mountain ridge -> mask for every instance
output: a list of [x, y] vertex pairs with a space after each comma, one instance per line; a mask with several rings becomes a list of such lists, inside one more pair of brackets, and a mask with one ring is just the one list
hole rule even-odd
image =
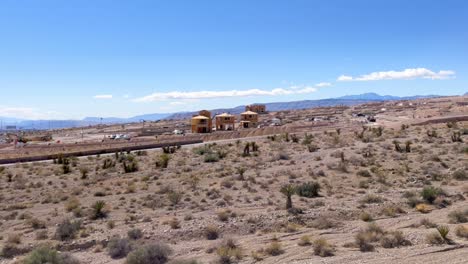
[[[175, 119], [177, 120], [189, 118], [198, 111], [185, 111], [187, 112], [165, 113], [155, 113], [139, 115], [127, 118], [111, 117], [86, 117], [80, 120], [34, 120], [6, 117], [0, 117], [3, 127], [10, 125], [15, 125], [19, 128], [24, 129], [53, 129], [79, 127], [102, 124], [117, 124], [146, 121], [153, 121]], [[275, 102], [265, 103], [268, 111], [280, 111], [306, 109], [308, 108], [344, 105], [348, 106], [360, 104], [368, 102], [396, 100], [411, 100], [415, 99], [441, 97], [437, 95], [419, 95], [402, 97], [389, 95], [380, 95], [376, 93], [366, 93], [355, 95], [347, 95], [334, 98], [311, 100], [305, 100], [285, 102]], [[245, 110], [245, 104], [230, 108], [209, 109], [213, 114], [217, 114], [225, 112], [233, 114], [239, 114]]]

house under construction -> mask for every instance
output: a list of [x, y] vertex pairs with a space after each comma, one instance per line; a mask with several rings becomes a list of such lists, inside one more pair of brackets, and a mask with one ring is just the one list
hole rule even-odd
[[215, 119], [216, 125], [216, 129], [217, 131], [230, 130], [234, 130], [235, 128], [235, 116], [227, 113], [222, 113], [224, 114], [216, 115]]
[[245, 108], [246, 113], [248, 111], [250, 111], [255, 112], [259, 114], [263, 114], [267, 113], [266, 109], [266, 105], [262, 104], [254, 104], [252, 105], [247, 105]]
[[192, 133], [211, 133], [212, 131], [212, 125], [211, 112], [210, 112], [206, 110], [201, 110], [198, 115], [193, 116], [191, 120], [191, 129]]
[[241, 117], [240, 122], [240, 128], [256, 128], [258, 125], [258, 113], [251, 111], [247, 111], [240, 114]]

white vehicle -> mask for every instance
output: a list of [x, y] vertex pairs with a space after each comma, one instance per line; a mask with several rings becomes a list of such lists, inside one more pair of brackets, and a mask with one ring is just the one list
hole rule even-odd
[[181, 130], [177, 130], [177, 129], [173, 131], [173, 134], [178, 135], [182, 135], [183, 133], [183, 131]]

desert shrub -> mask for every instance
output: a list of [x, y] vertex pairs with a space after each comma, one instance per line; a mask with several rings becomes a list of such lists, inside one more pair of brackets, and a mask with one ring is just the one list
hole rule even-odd
[[280, 243], [276, 241], [273, 241], [265, 248], [265, 252], [269, 255], [273, 256], [277, 256], [283, 254], [284, 252]]
[[434, 228], [438, 226], [433, 222], [426, 218], [423, 218], [422, 220], [421, 218], [420, 225], [425, 227], [428, 228]]
[[440, 236], [446, 241], [447, 241], [447, 237], [450, 230], [448, 226], [438, 226], [437, 228], [437, 232], [438, 231]]
[[313, 138], [314, 138], [312, 134], [309, 134], [305, 133], [304, 137], [301, 143], [302, 144], [307, 146], [311, 144], [313, 140]]
[[218, 238], [219, 236], [219, 230], [216, 226], [210, 225], [206, 227], [204, 233], [205, 233], [205, 237], [209, 240], [214, 240]]
[[79, 261], [68, 253], [59, 253], [58, 251], [43, 246], [38, 248], [37, 248], [27, 255], [25, 259], [20, 263], [27, 264], [79, 264]]
[[465, 211], [460, 210], [456, 210], [449, 213], [448, 216], [450, 220], [451, 223], [464, 223], [468, 222], [468, 209], [463, 210]]
[[45, 222], [39, 219], [35, 218], [32, 218], [28, 220], [28, 222], [33, 229], [44, 229], [46, 227]]
[[62, 172], [63, 174], [67, 174], [71, 173], [71, 168], [69, 164], [62, 164]]
[[321, 187], [319, 183], [317, 182], [307, 182], [309, 183], [304, 183], [300, 185], [296, 186], [296, 192], [299, 196], [303, 197], [307, 197], [310, 198], [319, 196], [319, 193], [318, 193]]
[[230, 216], [230, 212], [227, 210], [221, 210], [217, 212], [217, 216], [219, 220], [223, 222], [227, 222], [228, 221]]
[[374, 245], [371, 243], [379, 241], [381, 238], [385, 233], [379, 226], [373, 223], [370, 223], [365, 230], [361, 230], [355, 237], [355, 242], [356, 244], [359, 248], [361, 252], [366, 252], [375, 250], [374, 249]]
[[107, 217], [107, 211], [105, 210], [106, 204], [105, 202], [100, 200], [101, 201], [97, 201], [92, 205], [90, 218], [93, 220], [94, 220]]
[[310, 236], [306, 235], [305, 235], [301, 237], [298, 243], [299, 246], [308, 246], [312, 244], [311, 241]]
[[292, 184], [288, 184], [281, 187], [280, 191], [285, 197], [286, 195], [286, 209], [289, 209], [293, 207], [292, 202], [292, 195], [296, 193], [296, 188]]
[[429, 244], [433, 245], [437, 245], [444, 244], [445, 242], [443, 238], [442, 238], [438, 232], [431, 232], [433, 233], [429, 233], [426, 237], [426, 242]]
[[209, 152], [211, 153], [206, 153], [204, 156], [204, 162], [208, 163], [217, 162], [220, 160], [219, 154], [215, 152]]
[[407, 197], [407, 202], [405, 203], [409, 204], [407, 205], [413, 208], [417, 206], [418, 204], [422, 204], [424, 201], [419, 198], [414, 196], [409, 196], [411, 197]]
[[81, 179], [86, 179], [89, 172], [89, 169], [85, 167], [80, 167], [80, 169]]
[[468, 239], [468, 226], [466, 225], [461, 225], [457, 227], [455, 232], [457, 236], [463, 238]]
[[468, 180], [468, 175], [465, 169], [459, 169], [454, 172], [453, 173], [453, 177], [458, 180]]
[[142, 233], [141, 229], [135, 228], [131, 229], [127, 232], [127, 234], [130, 239], [137, 240], [143, 237], [143, 231]]
[[216, 252], [218, 256], [217, 263], [224, 264], [229, 264], [237, 261], [238, 260], [242, 259], [242, 251], [237, 244], [233, 239], [227, 239], [222, 242], [221, 246], [217, 248]]
[[336, 225], [333, 220], [329, 217], [324, 216], [320, 216], [312, 222], [311, 225], [312, 226], [317, 229], [328, 229], [336, 226]]
[[78, 199], [75, 197], [73, 197], [69, 199], [68, 200], [65, 204], [65, 210], [68, 212], [74, 211], [76, 209], [80, 207], [80, 203]]
[[21, 244], [21, 235], [16, 233], [12, 233], [14, 234], [9, 234], [7, 239], [7, 243], [12, 244]]
[[363, 177], [370, 177], [372, 176], [370, 172], [367, 170], [361, 170], [357, 172], [357, 175]]
[[124, 172], [127, 173], [132, 173], [138, 171], [138, 164], [136, 160], [137, 159], [134, 159], [130, 161], [124, 161], [123, 164]]
[[171, 191], [167, 193], [167, 197], [170, 203], [174, 206], [180, 203], [181, 199], [182, 201], [183, 193], [181, 192], [175, 191]]
[[177, 218], [173, 217], [175, 218], [172, 218], [169, 222], [170, 227], [173, 229], [178, 229], [182, 226], [180, 226], [180, 222]]
[[116, 259], [122, 258], [127, 256], [130, 251], [131, 251], [132, 247], [128, 238], [121, 238], [118, 236], [113, 236], [109, 241], [107, 245], [107, 249], [108, 253], [111, 258]]
[[421, 192], [421, 197], [429, 203], [432, 204], [437, 197], [438, 196], [444, 193], [442, 190], [442, 189], [432, 186], [425, 186]]
[[374, 247], [375, 248], [372, 244], [368, 234], [360, 232], [355, 237], [355, 242], [361, 252], [365, 252], [374, 251]]
[[372, 194], [367, 194], [364, 198], [359, 201], [362, 203], [381, 203], [383, 202], [383, 198], [379, 196]]
[[201, 156], [212, 151], [209, 145], [205, 145], [203, 146], [194, 148], [193, 151], [194, 153], [199, 155]]
[[105, 158], [103, 161], [102, 169], [107, 169], [111, 168], [115, 166], [115, 161], [114, 161], [110, 158]]
[[172, 251], [170, 247], [164, 244], [160, 243], [151, 243], [153, 244], [144, 245], [133, 251], [128, 255], [126, 260], [126, 264], [162, 264], [167, 262], [170, 254], [172, 254]]
[[81, 221], [79, 220], [72, 221], [68, 219], [62, 221], [57, 227], [55, 235], [56, 239], [63, 241], [65, 240], [69, 240], [75, 238], [77, 232], [80, 230], [81, 226]]
[[48, 234], [47, 230], [41, 230], [35, 233], [37, 234], [35, 236], [36, 240], [43, 240], [48, 239]]
[[13, 257], [24, 253], [22, 249], [18, 248], [17, 245], [10, 243], [5, 243], [2, 248], [0, 252], [0, 257], [5, 258], [13, 258]]
[[163, 154], [159, 156], [157, 161], [156, 162], [156, 167], [165, 168], [167, 168], [170, 160], [170, 156], [168, 154], [164, 153]]
[[391, 217], [395, 217], [398, 214], [402, 214], [406, 213], [401, 207], [392, 205], [391, 206], [387, 206], [382, 209], [382, 213], [387, 216]]
[[400, 231], [392, 231], [394, 232], [389, 232], [384, 235], [380, 240], [382, 247], [387, 248], [391, 248], [403, 246], [408, 246], [412, 244], [409, 241], [405, 239], [402, 232]]
[[313, 246], [314, 254], [318, 256], [325, 257], [333, 256], [334, 254], [335, 249], [323, 238], [319, 239], [318, 239], [313, 242]]
[[362, 212], [364, 213], [361, 213], [359, 217], [362, 221], [366, 222], [370, 222], [373, 221], [373, 217], [368, 213], [366, 212]]

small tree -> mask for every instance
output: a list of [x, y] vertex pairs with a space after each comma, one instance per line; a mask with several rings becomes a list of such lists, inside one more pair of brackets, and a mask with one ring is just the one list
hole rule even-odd
[[296, 191], [296, 187], [291, 184], [288, 184], [281, 187], [280, 192], [284, 195], [286, 196], [286, 209], [290, 209], [293, 207], [292, 202], [292, 195], [294, 195]]
[[86, 179], [89, 171], [89, 169], [85, 167], [81, 167], [80, 170], [81, 175], [81, 179]]
[[411, 148], [412, 142], [410, 141], [406, 141], [405, 144], [405, 150], [408, 154], [409, 153], [411, 152]]
[[101, 201], [97, 201], [93, 204], [92, 209], [91, 219], [95, 220], [96, 219], [103, 218], [107, 217], [107, 213], [105, 209], [106, 204], [105, 202], [100, 200]]
[[400, 142], [396, 140], [394, 140], [393, 143], [395, 147], [395, 150], [399, 152], [402, 152], [402, 149], [400, 145]]
[[452, 142], [463, 142], [462, 138], [461, 137], [461, 132], [457, 131], [458, 132], [453, 132], [451, 136]]
[[156, 167], [165, 168], [169, 167], [168, 166], [169, 160], [170, 160], [170, 156], [168, 154], [164, 153], [163, 154], [159, 156], [158, 160], [156, 162]]

